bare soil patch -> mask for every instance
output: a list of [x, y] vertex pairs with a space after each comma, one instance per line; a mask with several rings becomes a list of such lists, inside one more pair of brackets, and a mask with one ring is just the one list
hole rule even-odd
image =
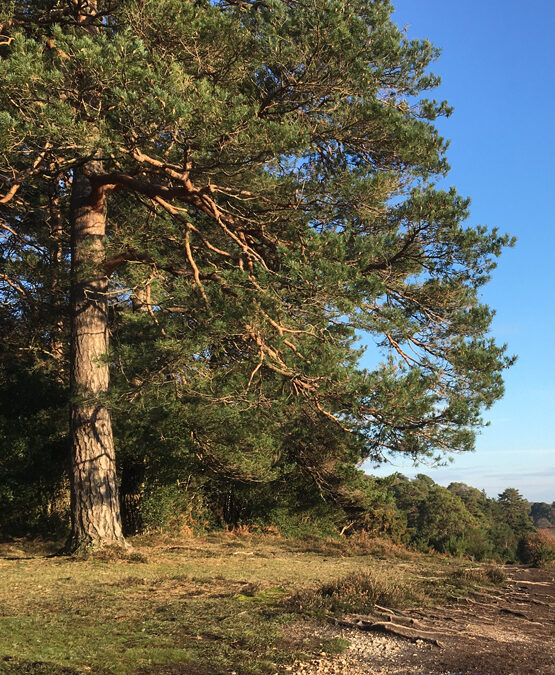
[[323, 654], [309, 664], [298, 663], [290, 670], [298, 675], [325, 673], [341, 675], [444, 675], [555, 675], [555, 569], [545, 570], [507, 567], [508, 581], [502, 588], [479, 590], [462, 599], [454, 599], [435, 609], [411, 609], [400, 612], [379, 611], [371, 616], [349, 615], [336, 627], [313, 627], [312, 632], [322, 637], [340, 637], [349, 639], [351, 644], [346, 653], [336, 658]]

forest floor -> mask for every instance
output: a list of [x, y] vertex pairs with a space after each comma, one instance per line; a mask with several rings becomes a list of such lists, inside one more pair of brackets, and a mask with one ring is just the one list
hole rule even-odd
[[505, 567], [503, 575], [498, 568], [437, 556], [420, 555], [376, 540], [288, 540], [271, 536], [223, 533], [196, 537], [143, 536], [133, 539], [133, 550], [125, 555], [108, 551], [83, 559], [49, 556], [55, 545], [23, 540], [0, 544], [0, 673], [40, 675], [110, 674], [207, 675], [277, 673], [348, 675], [423, 675], [444, 673], [495, 675], [555, 675], [555, 570]]

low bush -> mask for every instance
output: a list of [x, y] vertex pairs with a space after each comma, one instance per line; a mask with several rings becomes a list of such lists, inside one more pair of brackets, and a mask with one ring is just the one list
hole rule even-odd
[[180, 532], [184, 534], [192, 534], [193, 526], [198, 521], [201, 510], [201, 505], [197, 494], [177, 483], [166, 485], [159, 485], [153, 484], [148, 486], [142, 499], [140, 510], [145, 532], [162, 531]]
[[555, 539], [544, 533], [538, 531], [528, 535], [519, 543], [518, 552], [519, 559], [525, 564], [535, 567], [542, 567], [555, 560]]
[[505, 582], [506, 576], [502, 569], [496, 565], [488, 565], [488, 566], [468, 568], [459, 569], [451, 573], [448, 580], [456, 586], [463, 587], [478, 584], [489, 583], [499, 585]]
[[344, 577], [328, 583], [314, 589], [305, 589], [297, 592], [286, 600], [290, 609], [311, 613], [329, 613], [333, 614], [356, 613], [370, 613], [376, 605], [392, 607], [396, 607], [408, 604], [413, 595], [411, 589], [399, 581], [374, 572], [359, 571], [351, 573]]
[[491, 583], [499, 585], [503, 584], [506, 581], [507, 577], [505, 573], [502, 568], [497, 565], [492, 564], [486, 567], [484, 572], [486, 577]]

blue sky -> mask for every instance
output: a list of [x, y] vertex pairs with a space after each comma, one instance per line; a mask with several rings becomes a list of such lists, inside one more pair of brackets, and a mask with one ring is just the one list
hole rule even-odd
[[394, 0], [396, 24], [407, 27], [408, 37], [429, 39], [443, 51], [432, 70], [444, 80], [433, 97], [448, 100], [455, 108], [454, 115], [438, 124], [443, 135], [452, 141], [447, 155], [452, 168], [446, 183], [472, 199], [470, 223], [497, 227], [519, 238], [515, 248], [506, 250], [482, 299], [497, 311], [492, 331], [498, 342], [509, 344], [509, 352], [519, 356], [516, 364], [506, 375], [506, 395], [484, 415], [491, 423], [478, 438], [475, 453], [456, 456], [448, 467], [433, 469], [395, 459], [395, 464], [378, 470], [365, 466], [368, 472], [382, 476], [397, 470], [411, 477], [422, 471], [442, 485], [459, 480], [484, 490], [493, 497], [507, 487], [516, 487], [529, 501], [555, 501], [555, 137], [555, 40], [555, 0], [532, 0], [526, 5], [520, 0]]

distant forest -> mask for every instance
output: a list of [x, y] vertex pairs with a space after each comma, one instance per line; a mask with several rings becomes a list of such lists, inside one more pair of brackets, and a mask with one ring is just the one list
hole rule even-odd
[[[143, 532], [162, 531], [192, 534], [235, 528], [293, 536], [348, 537], [361, 531], [422, 552], [434, 552], [473, 559], [540, 564], [554, 557], [549, 535], [550, 528], [555, 528], [555, 503], [530, 503], [514, 488], [505, 489], [496, 499], [488, 497], [485, 492], [458, 481], [444, 488], [422, 473], [412, 480], [399, 473], [383, 478], [372, 477], [350, 465], [344, 465], [336, 485], [328, 484], [325, 489], [307, 473], [292, 465], [287, 473], [267, 482], [248, 481], [241, 475], [234, 477], [217, 465], [207, 467], [196, 457], [177, 455], [145, 457], [132, 461], [122, 452], [123, 463], [120, 496], [125, 534], [129, 535]], [[0, 536], [6, 539], [23, 536], [67, 537], [70, 525], [70, 495], [65, 468], [64, 435], [52, 425], [52, 406], [56, 409], [57, 397], [51, 396], [46, 403], [33, 396], [33, 387], [27, 387], [3, 402], [0, 428], [4, 450], [0, 463], [3, 479], [0, 485]], [[8, 417], [16, 409], [25, 411], [26, 424]]]

